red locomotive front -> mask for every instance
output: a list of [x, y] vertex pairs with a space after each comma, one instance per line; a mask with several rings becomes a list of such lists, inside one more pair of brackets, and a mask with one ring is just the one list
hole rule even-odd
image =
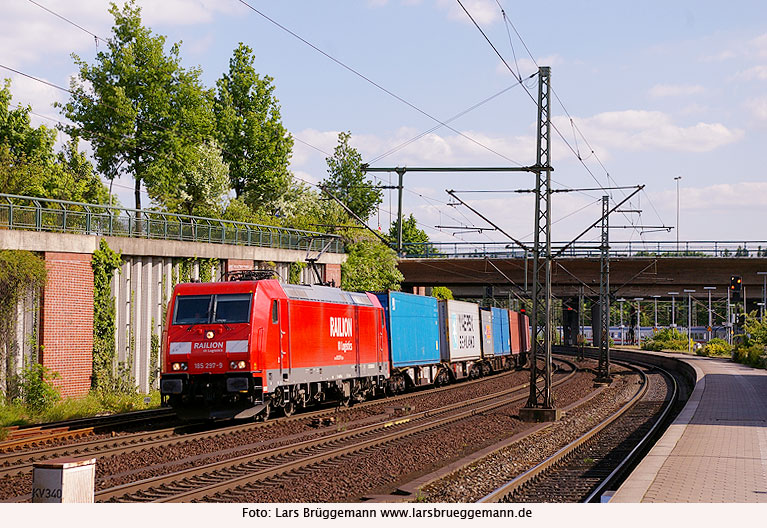
[[375, 297], [321, 286], [284, 285], [275, 280], [247, 280], [204, 284], [183, 284], [176, 286], [168, 311], [161, 383], [162, 400], [172, 405], [179, 415], [188, 418], [244, 418], [268, 413], [277, 407], [289, 416], [296, 408], [327, 400], [348, 401], [367, 397], [384, 388], [389, 369], [383, 311]]

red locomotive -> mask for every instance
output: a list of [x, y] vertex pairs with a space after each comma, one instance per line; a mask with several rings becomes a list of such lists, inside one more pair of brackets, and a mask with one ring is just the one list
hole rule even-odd
[[327, 400], [346, 402], [364, 399], [384, 391], [389, 375], [389, 353], [383, 310], [373, 294], [347, 292], [332, 287], [283, 284], [273, 279], [183, 284], [176, 285], [169, 305], [163, 341], [163, 362], [161, 389], [164, 403], [170, 404], [183, 418], [245, 418], [263, 414], [268, 416], [270, 409], [279, 408], [288, 416], [298, 408]]

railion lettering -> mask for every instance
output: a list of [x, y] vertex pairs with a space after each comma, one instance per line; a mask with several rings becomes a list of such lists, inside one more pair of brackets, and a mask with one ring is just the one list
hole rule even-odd
[[353, 319], [345, 317], [330, 317], [330, 337], [347, 338], [353, 336]]
[[194, 350], [219, 350], [224, 348], [224, 342], [198, 342], [193, 344]]

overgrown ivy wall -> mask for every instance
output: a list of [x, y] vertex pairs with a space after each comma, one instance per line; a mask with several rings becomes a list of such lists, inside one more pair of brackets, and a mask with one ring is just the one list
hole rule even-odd
[[[15, 397], [16, 387], [15, 379], [25, 363], [37, 362], [37, 316], [39, 312], [39, 294], [45, 283], [47, 274], [43, 259], [28, 251], [1, 250], [0, 255], [0, 391], [4, 396]], [[27, 356], [23, 353], [25, 349], [31, 352]]]

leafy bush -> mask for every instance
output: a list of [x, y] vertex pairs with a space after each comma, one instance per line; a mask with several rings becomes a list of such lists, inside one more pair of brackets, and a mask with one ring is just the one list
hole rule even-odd
[[767, 349], [766, 345], [756, 344], [750, 345], [743, 345], [736, 347], [733, 353], [733, 361], [757, 368], [767, 368]]
[[58, 373], [52, 371], [40, 364], [33, 364], [22, 370], [20, 386], [21, 392], [21, 398], [26, 408], [33, 413], [40, 413], [49, 408], [55, 403], [61, 399], [59, 392], [53, 385], [52, 380], [59, 377]]
[[702, 348], [697, 351], [698, 355], [713, 357], [730, 357], [733, 349], [733, 346], [723, 339], [719, 338], [713, 338]]
[[732, 353], [732, 359], [737, 362], [757, 368], [767, 368], [767, 322], [761, 322], [757, 317], [755, 312], [746, 315], [746, 322], [743, 329], [745, 334], [734, 336], [738, 343]]
[[642, 344], [642, 349], [647, 350], [659, 351], [664, 350], [674, 350], [685, 351], [692, 348], [693, 342], [688, 340], [687, 336], [675, 328], [667, 328], [654, 333], [653, 336], [645, 340]]
[[431, 296], [440, 299], [452, 300], [454, 298], [452, 292], [449, 288], [442, 286], [438, 286], [433, 288], [432, 289]]

